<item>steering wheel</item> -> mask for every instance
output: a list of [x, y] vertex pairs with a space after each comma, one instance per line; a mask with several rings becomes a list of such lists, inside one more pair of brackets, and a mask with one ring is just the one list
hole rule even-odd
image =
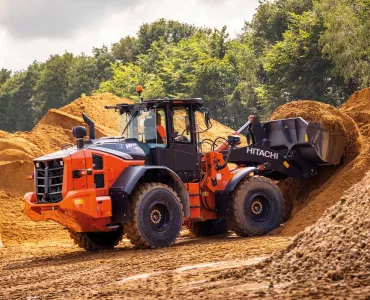
[[178, 134], [177, 130], [175, 133], [176, 137], [175, 135], [175, 141], [180, 142], [188, 142], [186, 143], [190, 142], [188, 138], [185, 136], [184, 135], [184, 134], [186, 130], [185, 128], [183, 132], [181, 133], [183, 134]]

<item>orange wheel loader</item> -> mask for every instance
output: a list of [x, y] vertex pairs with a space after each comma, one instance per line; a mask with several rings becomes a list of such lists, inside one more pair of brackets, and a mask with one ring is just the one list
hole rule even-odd
[[[117, 245], [124, 234], [137, 248], [154, 248], [171, 246], [175, 242], [184, 224], [198, 236], [218, 234], [231, 230], [240, 236], [264, 235], [280, 225], [284, 210], [284, 200], [276, 182], [287, 177], [306, 178], [314, 176], [320, 164], [335, 164], [339, 162], [344, 145], [331, 145], [327, 130], [317, 123], [309, 123], [300, 118], [272, 121], [261, 124], [257, 117], [251, 116], [248, 121], [238, 132], [247, 131], [250, 142], [248, 146], [240, 147], [240, 137], [236, 135], [214, 140], [200, 140], [196, 119], [200, 115], [209, 130], [211, 123], [208, 110], [203, 107], [203, 99], [148, 100], [133, 104], [120, 104], [104, 108], [116, 110], [121, 122], [120, 136], [95, 139], [94, 123], [83, 113], [83, 117], [89, 128], [89, 139], [85, 127], [74, 127], [72, 133], [76, 141], [74, 146], [34, 159], [34, 174], [28, 177], [35, 180], [35, 191], [25, 194], [25, 213], [35, 221], [52, 220], [66, 227], [75, 243], [86, 250], [110, 249]], [[211, 143], [212, 151], [202, 153], [201, 148], [204, 143]], [[220, 139], [224, 145], [223, 149], [215, 150]], [[228, 162], [238, 166], [230, 169]]]

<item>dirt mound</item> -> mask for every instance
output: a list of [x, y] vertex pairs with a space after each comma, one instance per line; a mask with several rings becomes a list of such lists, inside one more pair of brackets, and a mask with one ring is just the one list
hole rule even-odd
[[95, 123], [101, 126], [117, 131], [116, 134], [118, 134], [119, 124], [118, 113], [111, 109], [104, 109], [104, 106], [112, 106], [121, 103], [125, 103], [129, 104], [134, 102], [127, 99], [117, 97], [113, 95], [108, 93], [98, 94], [88, 97], [82, 97], [76, 100], [64, 107], [58, 110], [73, 116], [81, 117], [81, 114], [84, 113], [88, 115]]
[[43, 240], [48, 240], [52, 237], [53, 240], [64, 240], [69, 238], [68, 233], [58, 224], [54, 222], [35, 222], [30, 220], [23, 212], [24, 203], [22, 197], [15, 197], [0, 190], [0, 236], [3, 243], [8, 246], [8, 245], [31, 242], [37, 242]]
[[356, 122], [359, 127], [362, 134], [369, 137], [370, 135], [370, 87], [356, 92], [340, 107], [340, 111], [346, 114], [352, 118]]
[[302, 117], [307, 121], [322, 122], [329, 131], [330, 138], [334, 139], [340, 136], [346, 136], [346, 144], [343, 156], [344, 160], [342, 164], [338, 166], [322, 167], [318, 170], [318, 175], [313, 178], [303, 180], [290, 178], [284, 181], [279, 184], [285, 198], [289, 199], [294, 202], [294, 208], [291, 220], [288, 221], [283, 228], [282, 234], [287, 235], [295, 235], [306, 227], [315, 223], [327, 208], [335, 204], [346, 190], [362, 179], [370, 164], [370, 155], [368, 155], [368, 147], [367, 143], [362, 143], [363, 139], [355, 122], [344, 113], [329, 105], [313, 101], [295, 101], [282, 106], [275, 111], [271, 117], [273, 119], [277, 119], [297, 117]]

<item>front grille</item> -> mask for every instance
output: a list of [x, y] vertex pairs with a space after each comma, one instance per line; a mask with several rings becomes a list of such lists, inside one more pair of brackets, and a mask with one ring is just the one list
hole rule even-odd
[[64, 165], [62, 159], [54, 159], [56, 160], [40, 161], [35, 162], [35, 168], [36, 190], [37, 198], [39, 203], [46, 202], [53, 203], [58, 202], [62, 200], [62, 193], [63, 177]]

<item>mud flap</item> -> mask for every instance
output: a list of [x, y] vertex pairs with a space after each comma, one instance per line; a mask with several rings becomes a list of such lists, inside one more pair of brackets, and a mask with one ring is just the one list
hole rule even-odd
[[127, 193], [123, 191], [114, 191], [110, 190], [110, 195], [112, 203], [112, 223], [125, 223], [129, 222], [130, 218], [130, 208], [129, 197]]
[[222, 191], [216, 191], [215, 194], [215, 203], [216, 213], [216, 217], [222, 219], [230, 219], [231, 215], [231, 197], [232, 193], [230, 193]]

